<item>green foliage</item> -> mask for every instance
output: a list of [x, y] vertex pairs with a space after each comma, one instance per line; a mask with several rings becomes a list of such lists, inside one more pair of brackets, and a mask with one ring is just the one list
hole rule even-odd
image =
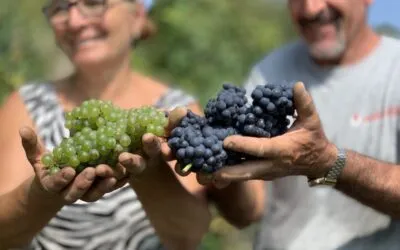
[[400, 38], [400, 30], [396, 27], [390, 24], [381, 24], [375, 28], [376, 32], [380, 34], [390, 36], [396, 38]]
[[142, 42], [134, 56], [136, 65], [150, 74], [156, 75], [197, 95], [203, 105], [209, 97], [213, 95], [223, 82], [228, 81], [238, 84], [242, 83], [248, 73], [251, 66], [270, 50], [293, 38], [293, 33], [287, 17], [284, 6], [268, 3], [264, 0], [241, 1], [237, 0], [200, 0], [194, 1], [177, 0], [173, 1], [163, 1], [158, 3], [151, 15], [158, 27], [158, 35], [149, 41]]
[[[140, 43], [133, 56], [133, 65], [138, 70], [189, 91], [199, 99], [203, 105], [210, 96], [214, 96], [224, 81], [242, 84], [253, 65], [271, 50], [295, 37], [283, 4], [264, 0], [198, 0], [194, 1], [184, 0], [156, 0], [156, 5], [150, 16], [158, 27], [158, 33], [154, 38]], [[0, 101], [12, 90], [27, 80], [42, 79], [51, 74], [59, 57], [50, 29], [39, 8], [46, 0], [3, 0], [0, 10]], [[243, 249], [243, 240], [247, 244], [251, 244], [251, 236], [239, 237], [241, 233], [230, 226], [216, 214], [209, 232], [205, 237], [201, 249], [205, 250], [218, 249]]]
[[[40, 32], [43, 20], [39, 18], [40, 14], [38, 7], [31, 3], [36, 1], [8, 0], [4, 2], [5, 7], [0, 10], [0, 95], [0, 101], [14, 88], [20, 85], [27, 79], [34, 79], [42, 76], [46, 68], [46, 61], [51, 61], [43, 57], [43, 53], [38, 48], [38, 44], [34, 37]], [[39, 13], [32, 14], [31, 11], [37, 9]]]

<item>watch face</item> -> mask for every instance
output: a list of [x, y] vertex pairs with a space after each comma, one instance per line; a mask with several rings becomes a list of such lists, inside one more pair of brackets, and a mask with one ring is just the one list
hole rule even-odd
[[335, 186], [336, 182], [336, 180], [328, 178], [322, 177], [324, 178], [319, 178], [312, 180], [309, 181], [309, 186], [312, 187], [318, 186], [321, 187], [325, 186], [326, 187], [331, 187]]

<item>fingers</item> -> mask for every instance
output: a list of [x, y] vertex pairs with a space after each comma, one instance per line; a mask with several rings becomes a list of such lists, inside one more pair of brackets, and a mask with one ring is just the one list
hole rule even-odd
[[20, 135], [22, 140], [22, 144], [26, 154], [27, 158], [32, 165], [33, 165], [38, 162], [38, 158], [44, 151], [43, 147], [40, 144], [37, 137], [36, 133], [29, 127], [25, 126], [20, 129], [19, 132]]
[[239, 165], [231, 166], [223, 168], [218, 171], [214, 174], [214, 178], [215, 182], [219, 182], [223, 184], [227, 182], [231, 182], [253, 180], [264, 180], [273, 179], [280, 176], [285, 170], [278, 166], [274, 166], [272, 162], [267, 160], [263, 160], [261, 161], [251, 161], [245, 162]]
[[145, 170], [146, 166], [146, 161], [141, 156], [129, 153], [122, 153], [119, 157], [119, 163], [120, 163], [122, 167], [124, 167], [129, 174], [138, 175], [142, 173]]
[[196, 178], [199, 184], [206, 186], [212, 184], [213, 182], [213, 176], [210, 174], [201, 173], [197, 173], [196, 176]]
[[314, 104], [312, 98], [305, 88], [304, 84], [301, 82], [297, 82], [294, 86], [293, 92], [294, 104], [296, 109], [298, 113], [299, 119], [305, 119], [316, 114], [317, 114], [317, 112]]
[[224, 148], [234, 151], [239, 152], [258, 157], [262, 158], [269, 157], [274, 157], [278, 156], [280, 149], [279, 143], [277, 143], [275, 138], [269, 139], [271, 138], [262, 138], [250, 137], [234, 135], [227, 137], [224, 141]]
[[70, 167], [65, 167], [53, 175], [48, 175], [48, 172], [46, 176], [38, 176], [40, 180], [43, 187], [48, 191], [53, 193], [57, 193], [59, 192], [68, 186], [74, 178], [76, 173], [74, 169]]
[[146, 156], [150, 158], [155, 158], [160, 156], [161, 152], [161, 144], [159, 138], [152, 134], [148, 134], [148, 133], [143, 135], [142, 140], [143, 146], [143, 150]]
[[81, 198], [89, 189], [92, 185], [96, 177], [94, 168], [86, 168], [78, 175], [76, 177], [70, 185], [63, 191], [62, 190], [62, 195], [67, 203], [72, 203]]
[[99, 179], [96, 179], [96, 180], [92, 186], [80, 199], [87, 202], [93, 202], [99, 199], [105, 194], [113, 190], [114, 186], [117, 182], [117, 178], [109, 177], [104, 179], [103, 178]]
[[173, 129], [178, 126], [178, 125], [183, 117], [186, 116], [187, 112], [187, 109], [183, 107], [178, 107], [176, 108], [170, 112], [169, 111], [168, 120], [168, 124], [166, 128], [166, 136], [168, 137]]
[[170, 161], [175, 160], [175, 157], [170, 147], [169, 147], [167, 142], [163, 142], [162, 144], [161, 142], [161, 155], [165, 161]]
[[126, 175], [126, 167], [125, 169], [122, 165], [118, 164], [114, 167], [113, 168], [109, 166], [104, 164], [99, 164], [101, 165], [96, 166], [95, 170], [96, 176], [103, 178], [111, 177], [115, 177], [118, 180], [123, 179]]

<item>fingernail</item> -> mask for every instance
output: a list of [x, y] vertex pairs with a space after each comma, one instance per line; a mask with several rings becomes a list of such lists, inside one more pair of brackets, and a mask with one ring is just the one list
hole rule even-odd
[[128, 158], [124, 160], [120, 163], [127, 166], [134, 164], [133, 163], [133, 162], [132, 158]]
[[94, 180], [95, 176], [94, 172], [92, 171], [89, 171], [85, 172], [85, 177], [90, 181]]

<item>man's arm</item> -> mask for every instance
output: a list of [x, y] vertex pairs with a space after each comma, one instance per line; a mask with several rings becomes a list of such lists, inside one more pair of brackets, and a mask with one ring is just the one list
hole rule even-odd
[[[288, 132], [283, 135], [272, 138], [258, 138], [239, 136], [232, 136], [225, 139], [224, 144], [225, 148], [258, 157], [260, 160], [245, 162], [239, 165], [221, 169], [213, 175], [213, 182], [238, 182], [246, 180], [271, 180], [288, 176], [305, 176], [311, 178], [324, 177], [335, 162], [338, 155], [338, 149], [326, 138], [317, 112], [310, 96], [301, 83], [297, 83], [294, 88], [294, 97], [295, 105], [298, 115], [295, 122]], [[339, 177], [336, 188], [341, 191], [366, 205], [396, 218], [400, 218], [400, 166], [372, 159], [352, 151], [347, 151], [347, 158], [345, 167]]]
[[400, 218], [400, 166], [379, 161], [357, 153], [352, 151], [347, 151], [347, 163], [337, 183], [336, 188], [346, 194], [350, 196], [364, 204], [389, 215], [395, 218]]

